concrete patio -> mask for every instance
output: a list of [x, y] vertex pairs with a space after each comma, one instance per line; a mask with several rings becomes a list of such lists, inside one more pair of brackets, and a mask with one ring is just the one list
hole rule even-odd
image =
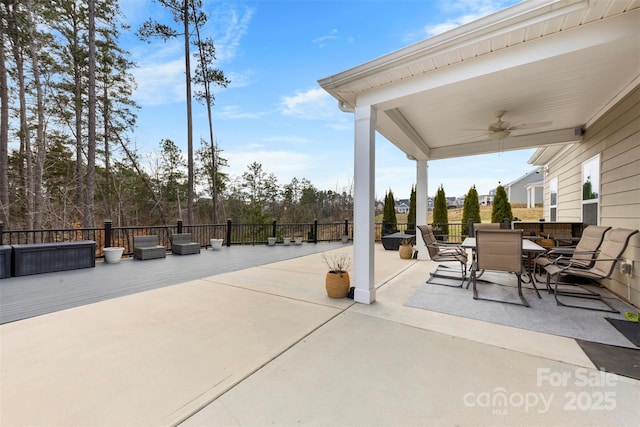
[[[355, 304], [350, 299], [332, 300], [325, 295], [322, 250], [352, 253], [352, 246], [316, 246], [315, 253], [244, 269], [184, 280], [178, 283], [52, 312], [0, 325], [0, 424], [4, 426], [32, 425], [316, 425], [637, 425], [640, 381], [599, 371], [573, 339], [408, 307], [404, 304], [436, 266], [430, 261], [399, 260], [398, 254], [375, 245], [377, 301], [371, 305]], [[91, 276], [112, 269], [137, 267], [151, 277], [158, 274], [155, 267], [168, 260], [211, 266], [219, 254], [207, 250], [201, 254], [156, 261], [129, 261], [71, 273]], [[37, 277], [42, 283], [64, 281], [60, 272]], [[238, 252], [247, 248], [237, 247], [224, 249]]]

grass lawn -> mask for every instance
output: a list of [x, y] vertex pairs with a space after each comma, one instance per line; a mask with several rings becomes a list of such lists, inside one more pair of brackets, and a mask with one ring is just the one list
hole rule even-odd
[[[523, 221], [538, 221], [539, 219], [544, 217], [542, 207], [531, 208], [521, 207], [512, 207], [512, 211], [513, 215]], [[460, 223], [462, 219], [463, 208], [457, 209], [448, 209], [448, 219], [450, 223]], [[480, 215], [483, 223], [491, 223], [491, 216], [492, 206], [480, 206]], [[397, 222], [400, 223], [407, 223], [407, 214], [396, 214]], [[376, 222], [382, 222], [382, 214], [376, 215]], [[428, 222], [431, 223], [432, 212], [430, 210], [429, 214], [429, 218]]]

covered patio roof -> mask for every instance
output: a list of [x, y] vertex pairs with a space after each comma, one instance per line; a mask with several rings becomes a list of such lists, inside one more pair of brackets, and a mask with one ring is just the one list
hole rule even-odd
[[[512, 150], [553, 146], [581, 141], [583, 128], [587, 127], [640, 81], [640, 0], [530, 0], [347, 70], [319, 80], [321, 86], [338, 100], [341, 110], [352, 111], [357, 105], [370, 105], [377, 111], [375, 130], [411, 157], [420, 160], [432, 160]], [[489, 137], [488, 126], [497, 121], [497, 111], [505, 111], [502, 120], [518, 127], [507, 138]]]
[[[428, 161], [520, 149], [539, 148], [529, 162], [539, 164], [570, 144], [581, 141], [585, 129], [640, 83], [640, 0], [530, 0], [321, 80], [320, 85], [335, 98], [343, 111], [354, 112], [354, 145], [355, 149], [354, 184], [354, 300], [368, 304], [376, 300], [373, 282], [373, 241], [376, 131], [416, 161], [416, 222], [427, 223]], [[427, 259], [426, 245], [417, 239], [418, 259]]]

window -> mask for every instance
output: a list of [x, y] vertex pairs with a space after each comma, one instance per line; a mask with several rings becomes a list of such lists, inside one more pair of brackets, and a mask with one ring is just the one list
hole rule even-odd
[[549, 186], [550, 196], [550, 221], [553, 222], [557, 221], [557, 216], [558, 194], [558, 179], [557, 177], [550, 180]]
[[583, 163], [582, 168], [582, 211], [583, 223], [589, 225], [598, 225], [599, 196], [600, 188], [600, 156], [598, 155]]

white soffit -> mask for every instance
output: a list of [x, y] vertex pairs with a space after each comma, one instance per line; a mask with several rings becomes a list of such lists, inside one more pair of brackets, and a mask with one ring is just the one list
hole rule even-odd
[[[379, 113], [376, 130], [405, 152], [419, 159], [435, 159], [527, 148], [578, 141], [582, 137], [574, 130], [591, 122], [627, 90], [631, 90], [640, 77], [640, 0], [534, 0], [525, 2], [351, 69], [319, 81], [320, 85], [345, 106], [373, 105]], [[547, 126], [512, 132], [510, 137], [498, 141], [487, 139], [485, 128], [496, 119], [497, 110], [506, 110], [504, 119], [513, 125], [547, 122]]]

